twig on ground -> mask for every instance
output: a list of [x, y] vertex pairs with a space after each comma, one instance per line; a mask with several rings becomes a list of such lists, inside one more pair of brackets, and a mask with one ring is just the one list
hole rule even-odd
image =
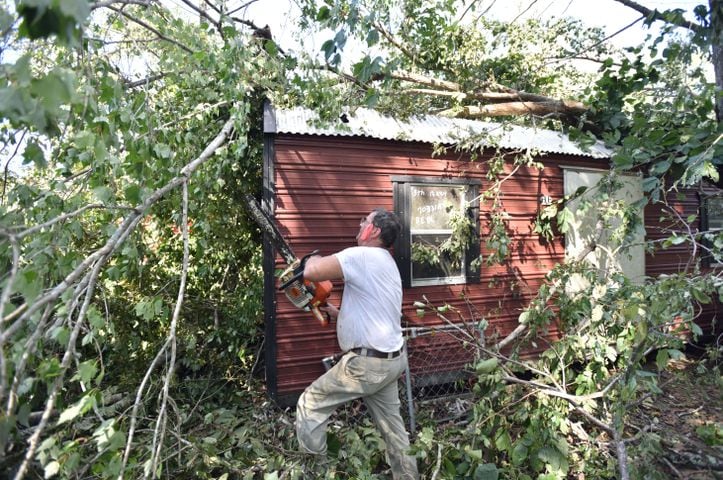
[[676, 477], [681, 479], [684, 478], [680, 471], [676, 469], [674, 465], [664, 456], [661, 456], [661, 457], [663, 461], [670, 469], [676, 476]]
[[442, 445], [438, 443], [437, 446], [437, 457], [435, 467], [435, 469], [431, 477], [431, 480], [436, 480], [437, 476], [439, 473], [441, 468], [442, 446]]
[[702, 405], [697, 408], [693, 410], [685, 412], [678, 413], [678, 417], [681, 418], [688, 415], [692, 415], [704, 408], [704, 405]]
[[620, 474], [620, 480], [629, 480], [627, 453], [624, 440], [623, 440], [619, 431], [615, 428], [613, 428], [613, 441], [616, 448], [616, 454], [618, 462], [618, 467]]

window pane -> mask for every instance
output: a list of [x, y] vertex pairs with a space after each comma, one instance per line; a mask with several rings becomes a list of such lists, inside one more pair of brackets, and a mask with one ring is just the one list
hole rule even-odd
[[723, 228], [723, 197], [719, 197], [708, 197], [707, 202], [708, 228], [711, 230], [719, 229]]
[[444, 281], [435, 283], [457, 283], [464, 280], [463, 268], [464, 262], [464, 255], [458, 256], [458, 258], [452, 258], [448, 252], [441, 251], [439, 247], [451, 236], [449, 234], [412, 234], [412, 279], [416, 284], [420, 280], [437, 280], [444, 279]]
[[428, 185], [419, 184], [410, 186], [411, 200], [411, 215], [410, 224], [412, 231], [427, 230], [451, 230], [450, 223], [450, 216], [455, 210], [459, 211], [462, 206], [465, 190], [465, 186], [435, 185]]

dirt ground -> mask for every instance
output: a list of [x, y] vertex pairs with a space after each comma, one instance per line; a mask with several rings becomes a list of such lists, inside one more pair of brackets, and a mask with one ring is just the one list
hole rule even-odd
[[672, 369], [664, 373], [661, 383], [663, 394], [644, 400], [632, 422], [638, 427], [653, 431], [659, 435], [665, 453], [660, 459], [661, 465], [669, 474], [671, 479], [699, 480], [706, 479], [723, 480], [723, 380], [710, 370], [698, 370], [699, 361], [686, 360], [676, 360], [672, 365]]

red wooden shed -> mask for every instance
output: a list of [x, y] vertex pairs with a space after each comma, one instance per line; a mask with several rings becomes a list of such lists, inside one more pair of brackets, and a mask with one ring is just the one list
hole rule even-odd
[[[312, 111], [301, 109], [280, 110], [267, 105], [264, 112], [264, 181], [263, 206], [272, 216], [298, 256], [318, 249], [323, 256], [354, 245], [360, 219], [377, 206], [393, 210], [401, 217], [405, 231], [393, 249], [404, 283], [403, 326], [408, 331], [411, 373], [432, 383], [450, 379], [470, 360], [458, 349], [445, 344], [444, 335], [424, 335], [425, 330], [442, 322], [432, 316], [418, 317], [414, 303], [425, 297], [436, 304], [448, 303], [489, 321], [488, 334], [506, 335], [516, 327], [521, 310], [535, 294], [549, 269], [565, 259], [565, 238], [546, 243], [532, 231], [534, 218], [543, 204], [559, 199], [576, 186], [596, 181], [609, 167], [610, 151], [599, 143], [584, 149], [556, 131], [483, 122], [426, 116], [400, 121], [363, 108], [341, 116], [337, 123], [320, 125]], [[264, 242], [266, 378], [269, 395], [282, 405], [292, 405], [302, 390], [324, 371], [320, 360], [338, 350], [334, 325], [320, 327], [310, 314], [296, 309], [276, 288], [275, 272], [284, 265], [269, 242]], [[544, 168], [521, 168], [502, 186], [504, 209], [510, 214], [505, 223], [511, 238], [509, 262], [502, 266], [477, 266], [472, 261], [485, 251], [491, 205], [479, 199], [478, 193], [489, 185], [486, 163], [496, 152], [512, 153], [530, 150]], [[411, 244], [416, 241], [437, 243], [449, 235], [449, 219], [444, 206], [467, 200], [480, 242], [474, 242], [458, 265], [432, 268], [411, 260]], [[679, 270], [691, 258], [688, 248], [680, 245], [652, 255], [638, 254], [631, 275], [656, 275]], [[464, 138], [472, 138], [481, 152], [476, 159], [452, 149], [440, 154], [434, 150], [440, 145], [452, 146]], [[699, 197], [690, 194], [683, 200], [673, 200], [682, 217], [699, 212]], [[660, 216], [654, 206], [645, 211], [646, 225], [656, 227]], [[339, 304], [342, 285], [337, 284], [330, 301]], [[665, 235], [659, 228], [650, 228], [646, 238]]]

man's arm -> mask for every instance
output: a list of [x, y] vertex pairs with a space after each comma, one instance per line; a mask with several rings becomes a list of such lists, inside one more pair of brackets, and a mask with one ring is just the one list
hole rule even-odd
[[313, 281], [334, 280], [343, 279], [343, 272], [339, 260], [333, 255], [323, 257], [319, 256], [313, 256], [306, 261], [304, 272], [304, 278]]

